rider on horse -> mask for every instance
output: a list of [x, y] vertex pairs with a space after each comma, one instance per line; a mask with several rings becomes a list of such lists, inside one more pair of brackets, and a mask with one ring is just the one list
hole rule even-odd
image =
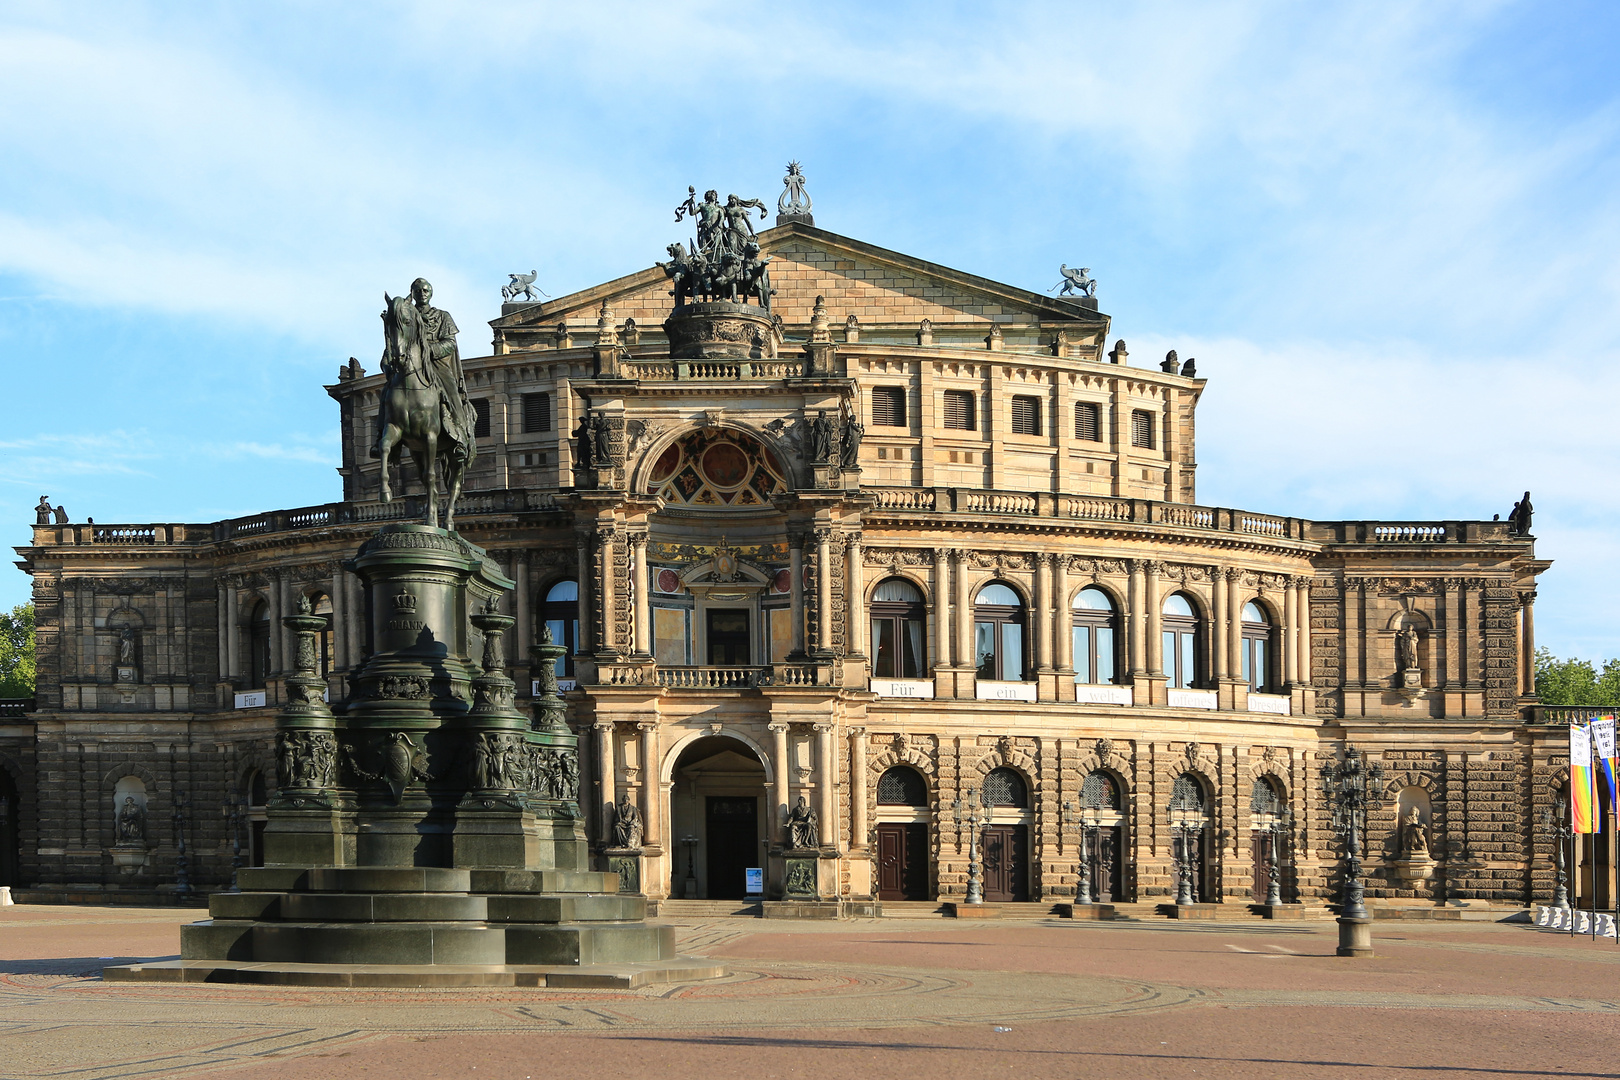
[[[418, 277], [411, 285], [411, 294], [421, 320], [430, 376], [439, 392], [444, 432], [455, 444], [455, 453], [471, 458], [474, 445], [475, 412], [467, 395], [456, 336], [459, 331], [449, 312], [431, 306], [432, 286], [425, 278]], [[382, 361], [384, 374], [392, 374], [390, 356], [385, 349]], [[385, 409], [378, 414], [379, 436], [387, 421]]]

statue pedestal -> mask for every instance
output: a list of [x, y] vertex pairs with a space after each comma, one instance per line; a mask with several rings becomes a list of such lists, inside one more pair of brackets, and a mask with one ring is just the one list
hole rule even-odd
[[[670, 342], [671, 360], [736, 359], [763, 358], [774, 351], [774, 327], [770, 313], [756, 305], [726, 301], [691, 302], [676, 308], [663, 325]], [[701, 377], [702, 373], [685, 369], [680, 377]]]
[[1427, 855], [1409, 855], [1393, 861], [1391, 865], [1395, 875], [1406, 887], [1411, 887], [1432, 877], [1435, 867], [1435, 861]]
[[[821, 865], [823, 861], [820, 849], [787, 849], [782, 854], [784, 879], [783, 898], [787, 900], [818, 900], [825, 896], [836, 896], [836, 881], [831, 883], [831, 890], [825, 887]], [[828, 860], [829, 868], [836, 873], [836, 860]]]
[[114, 864], [122, 875], [134, 875], [148, 862], [148, 852], [146, 846], [140, 843], [120, 843], [109, 849]]
[[642, 848], [608, 847], [603, 851], [608, 871], [618, 875], [618, 892], [622, 894], [643, 894], [645, 890], [642, 885], [644, 876], [643, 872], [644, 852]]

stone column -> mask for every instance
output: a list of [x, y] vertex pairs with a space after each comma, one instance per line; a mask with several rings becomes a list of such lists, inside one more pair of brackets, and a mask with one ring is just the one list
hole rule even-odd
[[644, 721], [637, 724], [641, 737], [641, 771], [643, 779], [642, 792], [643, 842], [646, 847], [660, 847], [662, 843], [662, 771], [659, 753], [658, 723], [654, 721]]
[[824, 654], [832, 653], [832, 631], [831, 544], [832, 537], [830, 529], [815, 529], [817, 556], [816, 582], [818, 605], [817, 638], [819, 651]]
[[803, 534], [790, 534], [790, 572], [791, 576], [790, 599], [790, 618], [792, 625], [792, 641], [791, 654], [796, 658], [803, 658], [806, 651], [803, 576]]
[[1163, 598], [1161, 594], [1161, 575], [1165, 569], [1164, 564], [1154, 561], [1147, 563], [1145, 583], [1145, 609], [1147, 669], [1150, 674], [1164, 674], [1162, 619]]
[[614, 746], [614, 724], [606, 721], [599, 721], [592, 726], [596, 736], [597, 777], [598, 789], [597, 809], [600, 841], [606, 845], [612, 845], [615, 839], [613, 809], [617, 802], [615, 775]]
[[576, 653], [591, 652], [595, 644], [593, 621], [591, 617], [590, 596], [592, 579], [589, 540], [585, 535], [576, 537], [576, 581], [578, 633], [579, 640], [574, 644]]
[[772, 765], [774, 776], [774, 800], [776, 804], [775, 812], [771, 815], [768, 839], [773, 845], [784, 842], [783, 830], [792, 804], [791, 791], [791, 767], [789, 757], [789, 727], [787, 723], [778, 722], [767, 725], [773, 737], [772, 754]]
[[637, 657], [651, 657], [650, 581], [648, 577], [647, 556], [646, 551], [648, 539], [647, 534], [634, 534], [629, 538], [633, 555], [632, 594], [634, 598], [634, 652]]
[[1280, 636], [1283, 652], [1283, 663], [1282, 680], [1289, 689], [1298, 682], [1298, 640], [1296, 631], [1299, 621], [1299, 604], [1298, 587], [1291, 576], [1285, 582], [1284, 591], [1284, 625]]
[[1052, 555], [1042, 552], [1035, 555], [1034, 591], [1035, 595], [1034, 647], [1033, 651], [1036, 673], [1051, 672], [1052, 607], [1050, 580]]
[[282, 670], [284, 653], [283, 644], [284, 631], [281, 622], [282, 618], [287, 614], [286, 591], [286, 582], [280, 571], [269, 571], [270, 579], [268, 589], [270, 622], [269, 626], [270, 666], [272, 672], [278, 673]]
[[1145, 675], [1147, 671], [1147, 655], [1145, 641], [1147, 631], [1144, 568], [1143, 560], [1130, 560], [1128, 631], [1129, 660], [1132, 675]]
[[852, 534], [847, 538], [846, 553], [846, 601], [847, 623], [846, 633], [847, 653], [856, 656], [864, 656], [867, 652], [864, 597], [864, 571], [861, 534]]
[[956, 605], [956, 638], [955, 661], [960, 666], [973, 668], [976, 664], [973, 637], [973, 609], [969, 593], [968, 574], [970, 555], [966, 550], [954, 550]]
[[598, 607], [601, 613], [601, 632], [597, 647], [597, 653], [615, 654], [618, 648], [615, 620], [617, 538], [611, 527], [598, 530], [599, 561], [600, 575], [598, 579], [600, 592]]
[[529, 573], [528, 552], [523, 552], [513, 560], [513, 576], [516, 582], [513, 609], [516, 620], [514, 657], [520, 669], [530, 654], [529, 650], [535, 640], [533, 621], [531, 611], [531, 583]]
[[816, 764], [818, 813], [820, 820], [820, 838], [823, 846], [836, 846], [839, 833], [837, 814], [836, 785], [837, 781], [837, 762], [834, 755], [834, 725], [830, 723], [818, 723], [813, 726], [817, 736]]
[[[1522, 593], [1522, 615], [1521, 652], [1524, 674], [1520, 692], [1522, 696], [1534, 695], [1535, 691], [1535, 637], [1533, 608], [1536, 592], [1532, 589]], [[1431, 665], [1433, 651], [1431, 645]]]
[[933, 633], [935, 649], [935, 664], [942, 667], [952, 664], [951, 645], [949, 583], [949, 550], [937, 547], [933, 552]]
[[[1444, 664], [1444, 685], [1449, 689], [1461, 689], [1462, 683], [1460, 639], [1461, 635], [1461, 582], [1456, 579], [1445, 579], [1443, 583], [1443, 610], [1445, 641]], [[1452, 707], [1448, 700], [1447, 714], [1452, 715]], [[1435, 654], [1431, 645], [1431, 657]]]
[[1072, 625], [1073, 619], [1071, 606], [1068, 602], [1070, 583], [1068, 573], [1068, 561], [1063, 555], [1055, 555], [1054, 560], [1054, 630], [1058, 671], [1071, 674], [1074, 669], [1073, 640]]
[[1227, 625], [1228, 649], [1231, 660], [1232, 678], [1242, 679], [1242, 657], [1241, 618], [1246, 590], [1243, 586], [1237, 570], [1229, 570]]
[[330, 591], [332, 608], [331, 623], [333, 646], [332, 667], [335, 672], [345, 674], [353, 659], [351, 655], [351, 644], [346, 629], [346, 618], [349, 600], [345, 585], [346, 572], [340, 566], [333, 572]]
[[850, 791], [851, 817], [850, 832], [851, 850], [864, 851], [869, 850], [868, 835], [868, 811], [866, 782], [867, 768], [867, 733], [864, 727], [848, 728], [851, 746]]
[[234, 590], [222, 581], [217, 584], [218, 666], [221, 681], [227, 681], [234, 673], [234, 651], [232, 644], [235, 634], [233, 611]]
[[1225, 619], [1227, 580], [1225, 571], [1219, 567], [1211, 567], [1212, 593], [1210, 637], [1212, 646], [1212, 661], [1215, 679], [1229, 679], [1231, 672], [1224, 629]]

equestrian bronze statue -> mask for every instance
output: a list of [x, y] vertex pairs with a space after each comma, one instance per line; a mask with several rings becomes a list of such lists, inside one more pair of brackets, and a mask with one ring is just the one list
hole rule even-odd
[[382, 502], [393, 501], [389, 472], [403, 446], [410, 449], [426, 489], [426, 524], [438, 527], [440, 480], [446, 480], [449, 491], [444, 527], [452, 530], [455, 507], [468, 468], [475, 455], [475, 411], [467, 395], [456, 339], [457, 327], [448, 313], [431, 306], [432, 286], [420, 277], [411, 285], [411, 296], [385, 297], [385, 349], [381, 363], [387, 380], [378, 421], [378, 436], [374, 455], [382, 459]]

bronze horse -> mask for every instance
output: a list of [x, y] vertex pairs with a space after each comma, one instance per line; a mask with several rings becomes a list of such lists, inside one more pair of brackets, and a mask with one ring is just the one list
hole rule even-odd
[[437, 527], [440, 470], [449, 481], [449, 500], [445, 514], [445, 529], [453, 529], [454, 510], [474, 448], [448, 434], [442, 409], [457, 406], [455, 401], [445, 401], [429, 369], [430, 362], [422, 319], [409, 296], [390, 297], [385, 293], [386, 309], [383, 313], [386, 347], [383, 365], [389, 378], [382, 399], [382, 422], [376, 450], [382, 461], [382, 502], [392, 502], [389, 468], [397, 461], [401, 447], [408, 447], [426, 486], [426, 524]]

